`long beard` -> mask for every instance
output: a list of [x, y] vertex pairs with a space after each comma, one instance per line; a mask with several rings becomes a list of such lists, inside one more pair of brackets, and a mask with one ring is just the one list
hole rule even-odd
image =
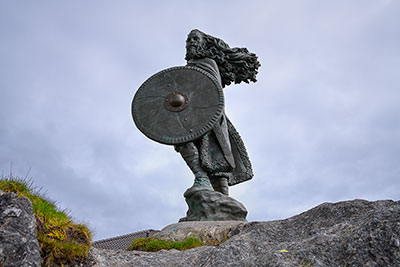
[[191, 46], [187, 48], [186, 51], [185, 59], [187, 60], [194, 59], [198, 59], [206, 57], [205, 51], [204, 51], [203, 47], [199, 46]]

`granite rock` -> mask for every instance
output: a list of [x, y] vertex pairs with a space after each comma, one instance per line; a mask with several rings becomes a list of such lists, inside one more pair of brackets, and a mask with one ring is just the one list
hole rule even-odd
[[36, 219], [33, 212], [33, 208], [31, 202], [26, 197], [19, 197], [14, 193], [4, 193], [0, 190], [0, 266], [5, 267], [9, 266], [32, 267], [40, 266], [41, 260], [36, 230]]
[[188, 194], [188, 191], [185, 192], [185, 201], [187, 202], [188, 208], [187, 215], [179, 220], [180, 222], [189, 221], [246, 221], [247, 211], [243, 204], [236, 200], [219, 192], [212, 190], [198, 190], [200, 191], [195, 191]]
[[234, 221], [195, 221], [193, 222], [182, 222], [169, 225], [165, 227], [159, 232], [153, 235], [153, 239], [159, 239], [167, 241], [183, 241], [190, 237], [194, 237], [202, 242], [206, 244], [219, 244], [227, 240], [230, 236], [232, 229], [236, 229], [240, 225], [246, 222]]
[[243, 222], [231, 227], [229, 231], [229, 240], [217, 246], [205, 246], [184, 251], [171, 250], [167, 251], [151, 252], [129, 251], [130, 252], [96, 249], [92, 248], [90, 253], [96, 262], [95, 267], [110, 266], [244, 266], [327, 266], [331, 267], [348, 266], [400, 266], [400, 201], [379, 201], [371, 202], [363, 200], [354, 200], [335, 203], [325, 203], [303, 213], [285, 220], [262, 222]]

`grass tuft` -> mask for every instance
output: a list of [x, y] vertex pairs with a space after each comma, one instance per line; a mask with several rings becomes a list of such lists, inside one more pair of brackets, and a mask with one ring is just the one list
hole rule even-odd
[[184, 250], [202, 246], [204, 245], [203, 243], [194, 237], [190, 237], [182, 242], [178, 241], [166, 241], [158, 239], [153, 239], [153, 237], [148, 237], [146, 238], [139, 238], [133, 241], [133, 243], [128, 247], [127, 251], [133, 250], [146, 251], [151, 252], [155, 252], [164, 249], [168, 250], [171, 249]]
[[34, 187], [32, 182], [22, 178], [14, 177], [11, 175], [7, 177], [2, 176], [0, 179], [0, 190], [7, 192], [14, 192], [20, 197], [26, 197], [32, 202], [33, 208], [37, 223], [37, 235], [39, 243], [42, 260], [42, 266], [49, 267], [71, 265], [82, 263], [86, 261], [91, 244], [91, 234], [86, 225], [80, 224], [75, 224], [70, 216], [64, 211], [57, 208], [55, 203], [44, 196]]

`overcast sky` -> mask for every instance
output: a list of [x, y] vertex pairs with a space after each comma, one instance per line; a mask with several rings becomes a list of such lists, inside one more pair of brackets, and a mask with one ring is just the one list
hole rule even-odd
[[159, 144], [145, 137], [134, 125], [130, 110], [133, 94], [146, 79], [162, 69], [185, 64], [185, 39], [190, 30], [196, 28], [223, 39], [232, 47], [245, 47], [257, 54], [261, 63], [257, 83], [230, 86], [225, 89], [226, 113], [240, 133], [247, 147], [256, 174], [252, 180], [230, 188], [231, 195], [247, 207], [249, 221], [262, 221], [287, 218], [324, 202], [334, 202], [359, 198], [370, 200], [387, 199], [400, 200], [400, 16], [400, 2], [395, 0], [291, 1], [48, 1], [20, 1], [0, 0], [0, 121], [0, 172], [7, 176], [11, 163], [14, 176], [25, 176], [30, 168], [29, 178], [63, 209], [67, 209], [76, 221], [87, 223], [94, 232], [96, 240], [148, 229], [160, 229], [183, 218], [188, 210], [182, 193], [193, 184], [193, 176], [173, 147]]

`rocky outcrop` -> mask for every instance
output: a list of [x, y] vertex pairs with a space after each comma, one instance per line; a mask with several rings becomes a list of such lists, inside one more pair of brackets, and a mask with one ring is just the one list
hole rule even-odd
[[[133, 251], [127, 252], [96, 249], [92, 249], [90, 253], [96, 262], [95, 266], [241, 266], [327, 266], [331, 267], [348, 266], [400, 266], [400, 202], [389, 201], [391, 200], [371, 202], [363, 200], [356, 200], [336, 203], [325, 203], [299, 215], [284, 220], [265, 222], [243, 222], [231, 227], [228, 232], [229, 240], [218, 246], [205, 246], [184, 251], [170, 250], [171, 251], [147, 252]], [[225, 222], [219, 222], [222, 226]]]
[[185, 200], [189, 208], [186, 217], [180, 219], [179, 222], [190, 221], [246, 221], [247, 211], [243, 204], [234, 199], [219, 192], [211, 190], [203, 190], [195, 191], [188, 193], [189, 189], [185, 193]]
[[15, 193], [4, 193], [0, 190], [0, 266], [5, 267], [13, 267], [17, 266], [22, 267], [39, 267], [41, 263], [41, 259], [39, 250], [39, 246], [36, 234], [36, 219], [34, 215], [32, 205], [28, 198], [22, 197], [19, 198]]
[[199, 221], [197, 222], [182, 222], [169, 225], [164, 228], [159, 232], [155, 233], [153, 236], [154, 239], [159, 239], [167, 241], [184, 241], [190, 237], [194, 237], [200, 241], [205, 244], [216, 245], [224, 242], [228, 239], [230, 234], [232, 230], [245, 223], [246, 222], [230, 221]]

